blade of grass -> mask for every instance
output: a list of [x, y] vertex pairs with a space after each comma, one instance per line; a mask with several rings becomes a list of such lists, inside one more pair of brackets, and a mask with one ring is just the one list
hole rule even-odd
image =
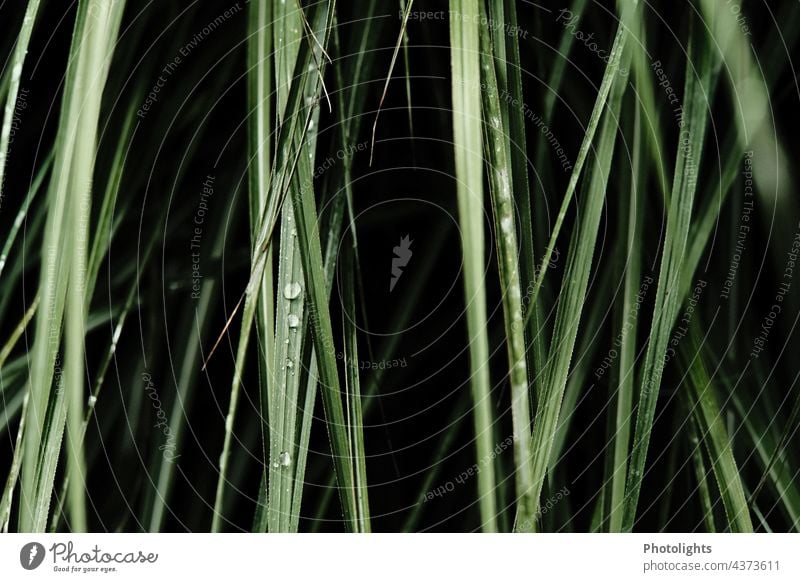
[[645, 468], [647, 452], [664, 365], [664, 358], [672, 329], [682, 302], [679, 285], [686, 250], [699, 166], [708, 117], [708, 103], [712, 66], [711, 50], [705, 50], [707, 44], [700, 40], [700, 34], [695, 31], [690, 39], [685, 80], [683, 129], [681, 133], [666, 228], [664, 246], [657, 286], [653, 318], [641, 381], [634, 436], [627, 478], [623, 515], [622, 531], [631, 531], [635, 522], [637, 505]]
[[731, 532], [753, 533], [753, 527], [738, 468], [734, 458], [730, 439], [725, 426], [723, 414], [714, 389], [714, 385], [703, 360], [701, 345], [702, 338], [696, 319], [690, 330], [689, 340], [682, 350], [682, 355], [688, 369], [689, 390], [687, 392], [692, 412], [699, 428], [699, 437], [706, 447], [728, 519], [728, 525]]
[[409, 0], [403, 11], [403, 16], [400, 30], [392, 56], [388, 73], [386, 78], [384, 84], [374, 122], [373, 121], [370, 154], [370, 165], [372, 164], [378, 120], [383, 103], [385, 99], [399, 52], [405, 38], [408, 19], [414, 0]]
[[[248, 61], [248, 103], [250, 114], [248, 121], [249, 150], [251, 157], [248, 169], [249, 185], [251, 253], [255, 253], [259, 228], [258, 219], [268, 204], [271, 142], [273, 138], [271, 134], [274, 18], [272, 1], [261, 0], [251, 3], [248, 15], [249, 34], [247, 55]], [[268, 462], [270, 398], [270, 385], [272, 381], [274, 354], [274, 337], [273, 254], [271, 248], [267, 252], [265, 273], [256, 315], [257, 334], [263, 344], [263, 356], [258, 357], [260, 387], [259, 402], [261, 416], [263, 457], [265, 466]], [[255, 520], [255, 531], [266, 531], [266, 514], [259, 509], [266, 507], [268, 490], [265, 470], [258, 495], [259, 512]]]
[[[579, 324], [586, 299], [586, 292], [606, 190], [618, 129], [618, 115], [627, 80], [619, 71], [620, 65], [625, 66], [627, 62], [622, 53], [625, 46], [625, 23], [636, 6], [634, 1], [625, 9], [603, 82], [609, 86], [608, 106], [603, 117], [596, 150], [596, 159], [586, 183], [582, 202], [583, 211], [571, 242], [558, 307], [542, 397], [538, 403], [532, 439], [534, 484], [534, 493], [538, 503], [547, 472], [562, 401]], [[537, 526], [534, 521], [529, 524], [521, 524], [532, 531]], [[553, 239], [549, 247], [553, 249]]]
[[0, 277], [2, 274], [10, 253], [20, 229], [26, 220], [31, 204], [40, 190], [44, 180], [52, 164], [53, 158], [53, 152], [50, 152], [43, 162], [42, 166], [38, 171], [12, 225], [0, 254]]
[[[708, 472], [706, 468], [703, 451], [698, 434], [698, 430], [696, 418], [692, 416], [692, 419], [688, 426], [688, 438], [693, 462], [693, 466], [698, 485], [700, 501], [700, 505], [703, 512], [703, 519], [708, 533], [713, 533], [717, 531], [714, 516], [713, 506], [708, 479]], [[690, 412], [687, 416], [691, 416]]]
[[619, 352], [619, 377], [617, 385], [615, 420], [612, 438], [613, 454], [609, 516], [609, 532], [620, 532], [622, 525], [622, 512], [626, 480], [627, 463], [629, 452], [635, 378], [636, 344], [638, 325], [638, 309], [636, 305], [641, 287], [642, 236], [647, 172], [643, 157], [643, 130], [641, 120], [641, 109], [637, 107], [634, 114], [634, 134], [630, 202], [627, 208], [627, 230], [624, 242], [627, 260], [624, 277], [624, 287], [620, 326], [621, 342]]
[[[294, 211], [289, 204], [282, 209], [277, 282], [278, 293], [275, 308], [273, 359], [270, 367], [272, 384], [268, 401], [269, 411], [268, 502], [267, 527], [272, 532], [286, 532], [290, 519], [293, 485], [296, 412], [299, 391], [300, 367], [305, 331], [298, 332], [299, 323], [303, 321], [304, 309], [304, 298], [294, 291], [304, 279], [296, 238]], [[303, 25], [300, 7], [283, 2], [274, 8], [275, 19], [274, 34], [276, 87], [276, 104], [279, 124], [283, 122], [295, 65], [302, 40]], [[303, 144], [295, 144], [303, 161], [306, 147], [310, 151], [314, 148], [310, 135]], [[300, 163], [297, 172], [304, 170], [307, 165]], [[304, 176], [300, 179], [304, 181], [309, 177]]]
[[[474, 404], [476, 454], [478, 459], [491, 458], [493, 416], [490, 398], [489, 351], [487, 330], [486, 291], [483, 278], [484, 244], [483, 180], [481, 146], [481, 97], [476, 88], [480, 87], [479, 0], [450, 0], [451, 13], [459, 14], [461, 18], [451, 19], [450, 28], [452, 81], [453, 138], [461, 241], [464, 258], [464, 284], [471, 369], [470, 379]], [[478, 494], [482, 528], [487, 532], [497, 532], [496, 480], [494, 466], [490, 464], [478, 474]]]
[[303, 320], [305, 303], [300, 291], [300, 282], [304, 279], [299, 249], [295, 241], [296, 236], [294, 213], [290, 205], [282, 211], [279, 267], [277, 283], [279, 289], [276, 312], [275, 358], [273, 365], [275, 383], [272, 396], [272, 407], [270, 427], [270, 448], [268, 474], [269, 478], [269, 530], [274, 532], [287, 531], [291, 513], [293, 481], [294, 448], [296, 444], [296, 426], [300, 376], [299, 372], [304, 338], [300, 324]]
[[[49, 209], [44, 241], [40, 285], [41, 303], [37, 319], [30, 378], [31, 391], [23, 460], [20, 529], [24, 531], [44, 531], [61, 440], [64, 395], [56, 390], [55, 398], [49, 398], [65, 303], [69, 302], [65, 371], [70, 413], [68, 460], [73, 474], [83, 474], [81, 451], [76, 442], [83, 402], [83, 355], [85, 248], [89, 186], [93, 170], [100, 102], [124, 2], [105, 5], [91, 15], [88, 1], [79, 5], [64, 92], [49, 199]], [[83, 479], [76, 479], [71, 496], [71, 514], [75, 529], [86, 529]], [[40, 452], [42, 442], [46, 447]]]
[[[517, 231], [512, 183], [514, 171], [511, 160], [510, 146], [503, 121], [491, 38], [488, 25], [481, 25], [480, 30], [480, 49], [482, 77], [483, 122], [486, 140], [485, 146], [498, 252], [498, 262], [500, 277], [511, 389], [511, 402], [517, 503], [519, 523], [531, 523], [536, 509], [536, 501], [532, 491], [533, 479], [530, 446], [531, 431], [530, 405], [520, 281]], [[489, 21], [482, 2], [481, 15], [482, 21]]]
[[[612, 86], [621, 69], [621, 60], [627, 36], [627, 25], [620, 23], [617, 30], [595, 103], [580, 147], [570, 177], [567, 188], [556, 218], [550, 238], [541, 261], [542, 266], [549, 264], [564, 220], [574, 195], [587, 157], [606, 106]], [[547, 273], [547, 269], [541, 269], [532, 286], [530, 297], [530, 304], [535, 305], [544, 279]], [[624, 11], [635, 12], [639, 0], [631, 0], [624, 3]], [[535, 310], [529, 310], [526, 316], [526, 322], [531, 317]]]
[[734, 386], [728, 385], [725, 391], [744, 427], [755, 456], [761, 467], [768, 475], [773, 491], [790, 521], [796, 529], [800, 526], [800, 492], [796, 480], [796, 476], [790, 467], [784, 454], [778, 463], [771, 462], [779, 450], [780, 439], [774, 428], [775, 411], [765, 407], [763, 411], [752, 402], [748, 402], [738, 393], [734, 391]]
[[[520, 289], [527, 289], [533, 282], [536, 272], [531, 194], [528, 177], [528, 162], [524, 113], [521, 104], [525, 102], [522, 87], [522, 68], [518, 35], [504, 33], [504, 27], [494, 25], [492, 31], [498, 92], [505, 102], [506, 106], [501, 103], [501, 112], [510, 160], [514, 201], [519, 214], [519, 235]], [[538, 301], [532, 305], [523, 305], [522, 309], [533, 309], [532, 315], [524, 331], [526, 344], [533, 347], [526, 355], [528, 369], [534, 372], [533, 382], [537, 395], [541, 390], [541, 375], [535, 372], [543, 369], [545, 357], [544, 336], [539, 325], [541, 305]], [[508, 30], [518, 30], [515, 0], [493, 0], [489, 5], [491, 22], [502, 23], [506, 21]]]
[[[535, 223], [537, 248], [544, 247], [549, 224], [547, 220], [548, 214], [547, 193], [555, 191], [552, 167], [547, 161], [548, 146], [545, 133], [540, 133], [535, 139], [535, 152], [533, 164], [534, 171], [533, 190], [534, 198], [532, 202]], [[543, 113], [542, 118], [549, 127], [554, 125], [553, 115], [563, 91], [562, 86], [567, 66], [570, 62], [570, 55], [576, 36], [571, 29], [565, 26], [554, 52], [560, 58], [555, 58], [552, 67], [547, 76], [543, 99]], [[588, 0], [573, 0], [568, 11], [570, 24], [579, 27], [583, 19]], [[571, 170], [568, 166], [562, 168], [566, 171]], [[538, 391], [541, 387], [541, 381], [537, 386]]]
[[[10, 75], [4, 88], [5, 103], [2, 127], [0, 125], [0, 193], [5, 187], [5, 173], [9, 150], [9, 143], [19, 94], [22, 72], [39, 6], [39, 0], [28, 0], [23, 18], [23, 23], [17, 36], [13, 54], [10, 64]], [[2, 272], [2, 265], [0, 261], [0, 272]]]
[[351, 464], [351, 480], [353, 484], [352, 503], [356, 510], [356, 532], [367, 533], [371, 531], [366, 468], [366, 459], [364, 442], [362, 402], [359, 376], [356, 325], [354, 319], [356, 313], [355, 290], [356, 269], [353, 263], [355, 251], [352, 239], [345, 249], [340, 274], [343, 280], [344, 308], [342, 315], [344, 334], [345, 392], [348, 440], [350, 455], [353, 460]]
[[[85, 397], [84, 391], [85, 363], [84, 346], [87, 290], [86, 281], [88, 226], [90, 218], [91, 198], [90, 186], [93, 175], [101, 100], [106, 79], [110, 48], [115, 40], [124, 1], [112, 4], [104, 3], [99, 5], [89, 4], [86, 8], [86, 27], [82, 30], [76, 72], [75, 91], [82, 97], [69, 178], [72, 195], [69, 204], [67, 229], [68, 255], [71, 261], [66, 306], [66, 353], [65, 372], [68, 394], [67, 433], [67, 462], [72, 479], [69, 494], [70, 525], [73, 531], [87, 531], [85, 485], [85, 459], [80, 435]], [[44, 492], [49, 495], [53, 487], [50, 483]]]
[[[10, 518], [13, 495], [17, 482], [22, 461], [22, 442], [25, 426], [25, 419], [29, 397], [29, 392], [26, 391], [23, 398], [20, 421], [17, 432], [12, 462], [0, 502], [0, 531], [7, 532]], [[4, 366], [6, 359], [34, 316], [39, 300], [37, 296], [24, 315], [22, 320], [11, 335], [9, 339], [0, 351], [0, 370]], [[3, 413], [7, 420], [9, 415], [8, 407]]]
[[[353, 489], [351, 459], [348, 453], [346, 428], [340, 391], [326, 285], [326, 276], [323, 266], [317, 214], [313, 190], [306, 184], [299, 184], [292, 191], [292, 201], [296, 218], [297, 235], [307, 288], [303, 291], [308, 302], [309, 316], [317, 359], [322, 393], [335, 468], [342, 499], [345, 523], [349, 531], [355, 529], [358, 513], [352, 502], [351, 493]], [[293, 178], [299, 181], [299, 176]]]
[[[303, 144], [311, 113], [305, 102], [306, 84], [309, 77], [308, 68], [312, 63], [312, 39], [306, 38], [299, 46], [292, 82], [289, 89], [283, 123], [279, 126], [270, 181], [270, 193], [265, 207], [260, 210], [258, 233], [253, 252], [250, 277], [244, 295], [239, 302], [242, 306], [242, 323], [236, 357], [222, 451], [220, 455], [219, 470], [212, 521], [212, 531], [219, 531], [222, 525], [223, 507], [227, 478], [227, 471], [239, 393], [251, 331], [265, 276], [269, 249], [275, 224], [284, 200], [288, 184], [293, 177], [303, 149], [294, 144]], [[319, 2], [309, 7], [312, 22], [316, 22], [319, 17], [330, 23], [331, 8], [327, 3]], [[238, 304], [223, 331], [223, 335], [238, 310]], [[206, 365], [221, 339], [221, 335], [206, 359]]]

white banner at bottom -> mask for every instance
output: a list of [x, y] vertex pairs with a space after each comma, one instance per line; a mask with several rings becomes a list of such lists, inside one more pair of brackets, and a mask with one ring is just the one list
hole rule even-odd
[[316, 535], [250, 534], [0, 534], [0, 577], [3, 581], [42, 580], [102, 580], [115, 581], [168, 580], [294, 580], [427, 582], [431, 580], [479, 581], [524, 580], [706, 580], [800, 580], [800, 534], [427, 534]]

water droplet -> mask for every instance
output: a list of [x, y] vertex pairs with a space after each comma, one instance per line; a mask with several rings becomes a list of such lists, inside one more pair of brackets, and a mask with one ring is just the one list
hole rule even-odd
[[88, 404], [90, 407], [94, 407], [97, 401], [97, 397], [93, 395], [91, 395], [88, 400]]
[[287, 359], [286, 363], [286, 367], [290, 369], [293, 368], [293, 363], [291, 359]]
[[296, 299], [300, 295], [301, 291], [301, 287], [299, 283], [295, 282], [292, 282], [285, 285], [284, 290], [284, 294], [285, 298], [291, 300]]
[[291, 329], [296, 329], [299, 325], [299, 318], [298, 316], [294, 314], [290, 314], [287, 319], [288, 323], [288, 327]]
[[291, 463], [291, 456], [289, 452], [283, 452], [280, 453], [279, 457], [280, 465], [285, 467], [290, 465]]

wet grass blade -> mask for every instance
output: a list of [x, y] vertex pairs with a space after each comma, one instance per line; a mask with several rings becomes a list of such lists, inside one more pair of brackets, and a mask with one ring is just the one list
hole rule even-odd
[[[286, 532], [291, 518], [294, 468], [296, 463], [295, 443], [301, 360], [305, 331], [300, 325], [304, 317], [305, 299], [299, 292], [304, 278], [296, 237], [295, 218], [291, 205], [284, 205], [281, 215], [277, 287], [278, 291], [275, 303], [274, 340], [272, 348], [272, 361], [268, 367], [270, 371], [267, 403], [269, 412], [269, 454], [267, 458], [268, 496], [267, 524], [270, 532]], [[289, 2], [274, 6], [275, 24], [274, 28], [276, 104], [279, 123], [284, 123], [289, 92], [302, 38], [303, 22], [299, 7]], [[314, 144], [309, 137], [306, 141], [294, 145], [301, 151], [297, 169], [299, 180], [305, 183], [310, 179], [307, 173], [305, 150], [313, 151]], [[295, 181], [288, 188], [295, 187]]]
[[[236, 355], [228, 412], [226, 417], [225, 436], [219, 462], [220, 469], [217, 483], [212, 521], [212, 531], [221, 531], [225, 492], [227, 486], [227, 474], [240, 387], [251, 333], [261, 293], [267, 267], [274, 228], [285, 199], [290, 181], [294, 179], [298, 162], [304, 151], [302, 147], [314, 104], [309, 107], [305, 102], [306, 84], [309, 80], [318, 87], [319, 76], [310, 75], [308, 69], [313, 63], [313, 50], [316, 42], [307, 34], [299, 45], [292, 82], [288, 88], [287, 105], [278, 131], [266, 205], [259, 212], [257, 234], [253, 248], [250, 277], [244, 295], [239, 302], [242, 308], [242, 325]], [[332, 9], [327, 3], [317, 3], [309, 8], [310, 22], [317, 22], [320, 17], [330, 26]], [[238, 311], [238, 305], [228, 323]], [[319, 96], [319, 87], [314, 92]], [[213, 348], [207, 359], [213, 354]]]

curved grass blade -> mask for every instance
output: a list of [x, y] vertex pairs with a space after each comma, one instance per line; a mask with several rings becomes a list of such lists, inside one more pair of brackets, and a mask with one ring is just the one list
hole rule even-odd
[[[70, 411], [68, 459], [72, 473], [83, 475], [82, 453], [77, 441], [83, 403], [85, 272], [87, 225], [86, 215], [89, 203], [89, 186], [93, 172], [100, 102], [124, 2], [103, 5], [90, 15], [89, 2], [80, 2], [71, 49], [56, 146], [55, 162], [49, 194], [49, 209], [42, 250], [40, 285], [41, 304], [37, 315], [36, 334], [32, 356], [30, 384], [31, 388], [23, 462], [20, 531], [44, 531], [46, 523], [65, 415], [63, 390], [57, 388], [52, 399], [50, 390], [58, 348], [65, 303], [69, 301], [65, 369]], [[83, 479], [76, 479], [71, 496], [70, 508], [75, 530], [86, 529]]]

